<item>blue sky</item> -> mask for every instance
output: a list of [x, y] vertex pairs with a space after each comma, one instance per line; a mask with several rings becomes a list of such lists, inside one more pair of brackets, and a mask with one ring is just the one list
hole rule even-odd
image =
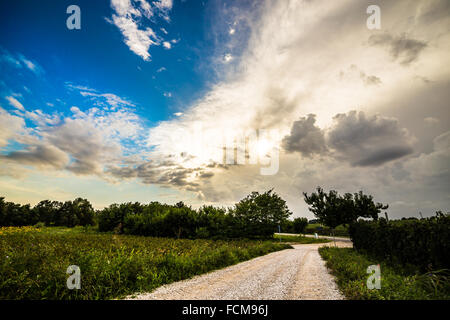
[[[415, 216], [420, 209], [426, 217], [436, 210], [449, 210], [450, 119], [448, 112], [450, 71], [442, 66], [450, 64], [450, 7], [447, 0], [380, 2], [381, 29], [367, 28], [367, 8], [373, 2], [354, 0], [342, 2], [294, 0], [290, 1], [253, 0], [162, 0], [34, 1], [0, 1], [0, 194], [12, 201], [33, 204], [43, 199], [66, 200], [81, 196], [88, 198], [98, 209], [113, 202], [136, 201], [187, 202], [195, 207], [202, 204], [231, 205], [251, 192], [274, 188], [285, 199], [296, 216], [311, 216], [301, 197], [302, 192], [311, 192], [317, 185], [342, 192], [364, 191], [374, 195], [377, 201], [390, 204], [390, 216]], [[78, 5], [81, 11], [81, 30], [69, 30], [66, 26], [68, 5]], [[236, 155], [245, 149], [241, 159], [227, 160], [227, 150], [236, 150]]]
[[[1, 42], [2, 48], [12, 55], [20, 54], [41, 66], [43, 71], [38, 77], [25, 73], [18, 74], [11, 72], [11, 66], [3, 64], [1, 68], [5, 68], [3, 80], [8, 88], [2, 87], [3, 92], [8, 89], [24, 95], [24, 103], [37, 105], [45, 111], [51, 111], [45, 103], [52, 102], [59, 111], [67, 111], [64, 106], [58, 105], [55, 99], [62, 99], [66, 104], [81, 105], [80, 97], [70, 97], [66, 95], [65, 83], [69, 82], [128, 98], [137, 105], [137, 112], [151, 123], [166, 119], [179, 109], [198, 97], [208, 84], [207, 71], [200, 69], [199, 64], [204, 63], [214, 50], [213, 46], [206, 40], [209, 20], [204, 16], [206, 8], [200, 1], [178, 2], [170, 13], [171, 21], [167, 23], [164, 19], [156, 18], [154, 22], [147, 21], [144, 23], [159, 32], [165, 39], [178, 41], [169, 51], [161, 45], [150, 47], [151, 61], [146, 61], [132, 52], [122, 40], [122, 35], [115, 25], [107, 22], [106, 18], [110, 18], [113, 12], [109, 1], [77, 1], [82, 13], [82, 30], [69, 30], [65, 27], [66, 19], [69, 15], [65, 13], [66, 9], [74, 1], [15, 1], [10, 3], [2, 2], [0, 27], [2, 28]], [[23, 88], [24, 81], [31, 93], [25, 92]], [[171, 93], [171, 97], [165, 97], [163, 93]], [[168, 34], [164, 34], [159, 28], [164, 28]]]

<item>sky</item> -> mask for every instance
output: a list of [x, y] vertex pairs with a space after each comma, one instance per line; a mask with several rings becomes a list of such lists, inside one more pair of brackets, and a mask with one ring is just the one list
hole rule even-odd
[[[175, 203], [181, 201], [196, 208], [202, 205], [230, 206], [253, 191], [263, 192], [272, 189], [285, 199], [294, 216], [313, 217], [303, 200], [303, 192], [313, 192], [317, 186], [342, 193], [362, 191], [374, 196], [375, 201], [389, 204], [388, 215], [393, 218], [431, 216], [437, 210], [448, 211], [450, 202], [450, 124], [449, 120], [450, 82], [450, 3], [446, 0], [408, 1], [234, 0], [166, 0], [32, 1], [18, 0], [0, 2], [0, 194], [9, 201], [34, 204], [44, 199], [64, 201], [80, 197], [89, 199], [95, 208], [128, 201]], [[79, 16], [79, 29], [69, 27]], [[75, 11], [66, 9], [76, 4], [80, 14]]]

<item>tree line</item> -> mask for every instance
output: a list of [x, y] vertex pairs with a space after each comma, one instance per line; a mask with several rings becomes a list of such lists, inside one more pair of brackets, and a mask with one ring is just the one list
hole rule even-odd
[[306, 218], [298, 218], [293, 221], [288, 219], [291, 214], [284, 200], [272, 190], [263, 193], [253, 192], [230, 208], [221, 208], [210, 206], [204, 206], [196, 210], [180, 202], [174, 205], [163, 204], [158, 202], [152, 202], [148, 204], [134, 203], [113, 204], [101, 210], [95, 211], [88, 200], [80, 198], [70, 201], [63, 202], [46, 200], [40, 202], [34, 207], [7, 202], [0, 198], [0, 226], [21, 226], [42, 223], [48, 226], [63, 226], [72, 227], [78, 225], [98, 225], [98, 231], [160, 237], [187, 238], [270, 238], [278, 230], [278, 226], [282, 226], [284, 232], [302, 232], [307, 223]]
[[253, 192], [230, 208], [219, 208], [211, 206], [203, 206], [197, 210], [191, 208], [180, 202], [175, 205], [170, 205], [153, 202], [146, 204], [134, 203], [114, 204], [100, 211], [98, 217], [99, 231], [114, 231], [119, 233], [160, 237], [189, 238], [208, 238], [213, 239], [236, 238], [271, 238], [281, 223], [289, 224], [288, 218], [291, 214], [284, 200], [272, 190], [263, 193]]
[[34, 225], [41, 222], [47, 226], [62, 226], [73, 227], [79, 225], [95, 225], [95, 212], [90, 202], [86, 199], [78, 198], [72, 201], [67, 201], [63, 202], [57, 201], [43, 200], [33, 207], [28, 204], [22, 205], [11, 202], [6, 202], [4, 197], [0, 197], [0, 226], [21, 226]]

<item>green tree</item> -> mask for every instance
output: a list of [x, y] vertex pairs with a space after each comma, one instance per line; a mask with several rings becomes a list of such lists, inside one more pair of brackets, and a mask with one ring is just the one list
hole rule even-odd
[[309, 209], [319, 220], [323, 224], [331, 228], [334, 235], [334, 229], [341, 224], [350, 224], [356, 222], [360, 217], [378, 219], [378, 214], [383, 210], [387, 209], [389, 205], [384, 205], [380, 203], [374, 203], [372, 195], [366, 195], [361, 191], [354, 194], [346, 193], [341, 197], [336, 190], [331, 190], [327, 194], [321, 187], [317, 187], [316, 192], [314, 192], [309, 195], [307, 193], [303, 193], [305, 202], [309, 205]]
[[293, 225], [294, 233], [296, 233], [300, 234], [304, 233], [306, 228], [308, 224], [308, 222], [307, 218], [295, 218], [293, 221]]
[[262, 194], [257, 192], [253, 192], [245, 198], [235, 205], [235, 209], [233, 211], [233, 216], [239, 219], [249, 237], [255, 236], [268, 237], [272, 236], [277, 226], [287, 219], [292, 214], [288, 208], [285, 201], [277, 194], [272, 189]]

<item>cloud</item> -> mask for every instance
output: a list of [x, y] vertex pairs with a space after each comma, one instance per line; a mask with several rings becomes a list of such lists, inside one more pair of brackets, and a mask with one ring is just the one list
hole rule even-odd
[[[151, 46], [160, 45], [162, 38], [151, 28], [143, 24], [146, 17], [146, 23], [151, 22], [155, 14], [167, 21], [170, 21], [169, 13], [172, 8], [172, 0], [166, 0], [156, 1], [151, 4], [144, 0], [139, 0], [134, 2], [130, 0], [111, 0], [111, 8], [115, 11], [112, 16], [112, 20], [108, 20], [119, 28], [124, 38], [124, 42], [130, 49], [133, 52], [144, 60], [149, 61], [151, 57], [149, 50]], [[170, 49], [170, 42], [165, 41], [163, 44], [165, 48]], [[167, 34], [164, 28], [160, 28], [163, 33]], [[135, 6], [135, 2], [138, 2], [139, 6]]]
[[25, 122], [22, 118], [10, 114], [5, 110], [0, 107], [0, 147], [3, 147], [7, 145], [9, 140], [16, 139], [24, 130]]
[[400, 127], [396, 119], [384, 117], [377, 115], [367, 117], [364, 112], [351, 111], [345, 114], [338, 114], [333, 117], [333, 125], [324, 131], [315, 125], [316, 120], [314, 113], [295, 121], [292, 126], [290, 134], [284, 137], [282, 145], [287, 152], [299, 152], [305, 157], [310, 157], [314, 155], [327, 155], [350, 162], [354, 166], [377, 166], [413, 153], [412, 143], [413, 139], [407, 130]]
[[169, 49], [171, 49], [171, 43], [167, 41], [164, 41], [163, 44], [164, 48]]
[[38, 76], [43, 74], [44, 73], [44, 69], [38, 64], [37, 63], [30, 60], [23, 56], [24, 55], [19, 54], [18, 56], [21, 61], [25, 66], [27, 68]]
[[232, 59], [233, 61], [233, 56], [229, 53], [228, 53], [224, 55], [223, 60], [226, 64], [227, 63], [231, 61]]
[[3, 160], [8, 160], [13, 161], [24, 164], [42, 168], [49, 167], [56, 169], [62, 169], [66, 166], [69, 161], [69, 157], [66, 153], [55, 147], [51, 145], [38, 145], [36, 146], [31, 146], [25, 150], [14, 151], [5, 156], [3, 155], [0, 156]]
[[441, 121], [437, 118], [433, 117], [426, 117], [425, 119], [424, 117], [424, 122], [428, 125], [434, 125], [439, 123]]
[[327, 132], [327, 144], [336, 151], [340, 157], [348, 160], [355, 166], [377, 166], [396, 159], [400, 158], [413, 152], [412, 144], [413, 140], [409, 133], [406, 129], [400, 127], [396, 119], [384, 117], [377, 115], [367, 117], [364, 112], [351, 111], [345, 114], [339, 114], [333, 117], [334, 123], [331, 129]]
[[148, 51], [151, 45], [159, 45], [159, 39], [151, 28], [147, 28], [144, 30], [139, 29], [137, 23], [131, 18], [126, 17], [122, 16], [113, 15], [113, 21], [115, 25], [119, 28], [123, 35], [125, 39], [125, 43], [127, 44], [131, 51], [138, 55], [146, 61], [150, 60], [150, 55]]
[[375, 46], [379, 46], [387, 48], [393, 60], [400, 60], [401, 65], [408, 65], [417, 60], [421, 52], [427, 47], [427, 43], [424, 41], [417, 40], [410, 38], [409, 39], [405, 33], [399, 36], [395, 36], [388, 33], [383, 34], [375, 34], [370, 36], [368, 41], [370, 45]]
[[311, 156], [314, 154], [322, 154], [326, 152], [327, 148], [325, 142], [324, 132], [320, 128], [315, 125], [316, 120], [314, 114], [310, 114], [306, 117], [304, 117], [299, 120], [294, 122], [291, 128], [290, 134], [284, 137], [282, 144], [285, 150], [289, 152], [298, 152], [307, 157]]
[[161, 0], [153, 2], [153, 4], [157, 10], [158, 11], [158, 15], [167, 21], [170, 21], [169, 13], [172, 8], [173, 4], [173, 1], [171, 0]]
[[19, 53], [17, 54], [13, 54], [9, 52], [6, 50], [0, 48], [0, 61], [4, 61], [13, 66], [17, 68], [25, 68], [31, 71], [35, 74], [39, 76], [43, 74], [44, 72], [44, 68], [37, 63], [27, 58], [23, 55]]
[[18, 100], [11, 96], [10, 96], [6, 97], [6, 98], [12, 106], [13, 106], [18, 109], [22, 111], [26, 110], [25, 109], [23, 106]]
[[[77, 107], [71, 107], [72, 115], [61, 119], [58, 115], [49, 115], [40, 110], [27, 111], [20, 117], [12, 116], [1, 108], [0, 117], [0, 146], [5, 146], [9, 140], [14, 140], [25, 145], [24, 149], [10, 152], [2, 158], [12, 163], [19, 163], [31, 165], [39, 168], [44, 167], [50, 167], [56, 170], [67, 170], [82, 175], [97, 175], [103, 177], [106, 164], [121, 163], [128, 157], [124, 154], [134, 154], [138, 145], [142, 143], [144, 130], [138, 116], [127, 108], [133, 104], [113, 94], [100, 93], [93, 89], [80, 87], [76, 90], [90, 90], [79, 92], [102, 101], [98, 107], [93, 107], [84, 111]], [[24, 118], [28, 118], [37, 123], [39, 127], [29, 128], [24, 128]], [[33, 135], [28, 135], [27, 131], [32, 130]], [[75, 86], [68, 88], [74, 90]]]

